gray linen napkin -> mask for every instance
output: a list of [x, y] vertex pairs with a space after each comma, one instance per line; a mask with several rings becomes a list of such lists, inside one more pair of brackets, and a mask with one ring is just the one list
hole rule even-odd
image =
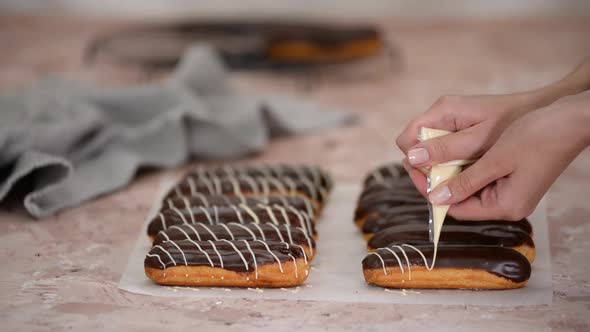
[[215, 53], [207, 46], [195, 46], [187, 52], [169, 80], [162, 84], [108, 89], [82, 86], [77, 83], [51, 78], [41, 80], [27, 90], [16, 94], [0, 96], [0, 203], [12, 190], [24, 191], [24, 206], [32, 216], [40, 218], [125, 186], [130, 182], [139, 167], [174, 167], [192, 158], [211, 159], [234, 158], [262, 150], [271, 137], [291, 134], [354, 122], [354, 116], [337, 112], [323, 111], [304, 101], [274, 96], [248, 96], [237, 94], [227, 85], [226, 72]]

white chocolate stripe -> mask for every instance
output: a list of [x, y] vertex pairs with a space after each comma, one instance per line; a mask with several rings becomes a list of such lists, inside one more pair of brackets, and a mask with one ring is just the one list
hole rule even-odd
[[[393, 254], [398, 262], [402, 275], [405, 273], [404, 270], [403, 266], [399, 257], [391, 248], [386, 247], [382, 249], [384, 249], [387, 250]], [[403, 252], [403, 249], [402, 250]]]
[[[186, 238], [186, 239], [190, 240], [191, 239], [190, 237], [183, 229], [176, 225], [173, 226], [169, 228], [171, 229], [175, 228], [178, 229]], [[167, 239], [169, 240], [168, 236], [166, 234]]]
[[245, 210], [247, 214], [248, 214], [252, 217], [253, 221], [253, 222], [258, 224], [260, 223], [260, 219], [259, 218], [256, 214], [251, 208], [246, 205], [242, 205], [241, 207]]
[[399, 248], [402, 252], [404, 256], [408, 267], [409, 279], [410, 281], [411, 279], [411, 267], [408, 256], [407, 255], [405, 251], [402, 247], [398, 245], [393, 245], [398, 248]]
[[170, 259], [174, 266], [178, 265], [177, 264], [176, 261], [175, 261], [170, 253], [165, 249], [162, 246], [158, 245], [157, 245], [152, 248], [157, 248], [164, 252]]
[[224, 239], [220, 240], [226, 242], [231, 245], [233, 249], [234, 249], [242, 260], [247, 271], [249, 271], [249, 267], [247, 262], [246, 260], [238, 248], [231, 242], [227, 240]]
[[175, 212], [179, 217], [180, 215], [180, 217], [183, 222], [183, 223], [188, 224], [190, 223], [186, 220], [186, 219], [184, 215], [183, 215], [181, 211], [180, 211], [175, 207], [174, 206], [171, 210]]
[[241, 224], [244, 224], [244, 222], [241, 212], [236, 206], [232, 205], [231, 206], [231, 207], [235, 212]]
[[195, 234], [197, 237], [198, 241], [201, 241], [201, 238], [199, 233], [194, 226], [189, 224], [189, 225], [186, 226], [192, 229], [191, 230], [195, 233]]
[[196, 195], [197, 193], [196, 186], [194, 180], [193, 181], [192, 177], [188, 177], [187, 181], [189, 186], [191, 195]]
[[279, 221], [277, 220], [275, 215], [273, 211], [270, 206], [264, 206], [264, 208], [272, 221], [275, 225], [278, 225], [279, 223]]
[[161, 230], [157, 233], [160, 234], [162, 234], [163, 238], [164, 236], [166, 240], [163, 242], [169, 241], [170, 239], [168, 235], [167, 235], [165, 231]]
[[265, 241], [258, 240], [254, 240], [261, 243], [265, 246], [267, 251], [274, 257], [277, 262], [279, 266], [280, 272], [283, 273], [285, 273], [284, 272], [281, 261], [279, 259], [270, 249], [268, 245]]
[[222, 223], [223, 224], [218, 224], [223, 227], [230, 236], [232, 240], [235, 240], [235, 238], [232, 231], [231, 231], [227, 225]]
[[300, 249], [302, 254], [303, 254], [304, 260], [307, 265], [308, 262], [307, 253], [306, 255], [305, 251], [302, 246], [301, 246], [297, 244], [291, 244], [294, 246]]
[[[214, 264], [211, 259], [209, 255], [206, 251], [202, 249], [198, 243], [190, 239], [186, 241], [189, 241], [195, 245], [199, 251], [201, 251], [205, 256], [209, 262], [211, 267], [214, 267]], [[223, 265], [223, 263], [220, 264]]]
[[215, 191], [217, 194], [221, 194], [223, 193], [221, 184], [220, 180], [217, 176], [213, 176], [212, 179], [214, 185]]
[[234, 177], [233, 176], [228, 178], [228, 182], [229, 180], [233, 188], [234, 194], [235, 195], [237, 196], [242, 194], [240, 185], [239, 184], [238, 180]]
[[281, 242], [285, 242], [283, 237], [279, 229], [276, 225], [269, 223], [270, 226], [274, 228], [276, 232], [279, 237]]
[[189, 202], [187, 198], [185, 197], [184, 196], [183, 200], [185, 204], [186, 210], [190, 217], [193, 224], [195, 223], [194, 215], [193, 215], [191, 207]]
[[295, 273], [295, 278], [298, 278], [298, 269], [296, 260], [294, 256], [292, 256], [289, 252], [288, 256], [290, 256], [292, 258], [295, 272], [294, 275]]
[[215, 234], [207, 225], [203, 223], [199, 223], [198, 225], [205, 229], [207, 231], [211, 234], [215, 241], [217, 241], [219, 240]]
[[[434, 260], [429, 268], [427, 260], [423, 253], [417, 248], [411, 245], [407, 244], [402, 244], [401, 246], [397, 245], [392, 246], [397, 248], [401, 251], [405, 258], [408, 270], [409, 279], [407, 280], [411, 280], [411, 265], [408, 257], [403, 247], [408, 247], [412, 249], [418, 253], [421, 257], [427, 270], [432, 270], [434, 266], [435, 260]], [[402, 275], [405, 274], [403, 265], [399, 257], [391, 248], [387, 247], [383, 247], [376, 250], [386, 250], [392, 253], [395, 257], [397, 261]], [[382, 264], [384, 275], [388, 275], [385, 267], [385, 263], [383, 259], [377, 251], [368, 254], [373, 254], [378, 256]]]
[[165, 231], [167, 228], [167, 226], [165, 218], [163, 214], [161, 213], [159, 213], [159, 217], [161, 222], [162, 227]]
[[266, 241], [266, 237], [264, 233], [259, 224], [253, 224], [255, 228], [256, 227], [259, 230], [261, 237], [263, 241]]
[[221, 255], [216, 247], [216, 245], [210, 240], [208, 241], [217, 255], [219, 259], [221, 269], [222, 268], [224, 268], [224, 265], [223, 260]]
[[159, 262], [165, 270], [166, 266], [161, 259], [161, 257], [157, 254], [152, 254], [148, 253], [147, 256], [148, 257], [157, 257], [157, 258]]
[[185, 267], [186, 266], [188, 266], [188, 265], [185, 254], [181, 248], [175, 242], [171, 240], [171, 241], [166, 242], [169, 243], [175, 246], [181, 254], [183, 258]]
[[[240, 227], [246, 231], [246, 232], [250, 234], [252, 238], [251, 240], [256, 240], [257, 238], [255, 234], [247, 227], [241, 224], [236, 223], [232, 223], [232, 225], [234, 225]], [[253, 225], [257, 225], [259, 224], [255, 224]], [[259, 229], [261, 230], [260, 227]], [[232, 237], [233, 239], [233, 236]]]
[[243, 240], [244, 243], [247, 249], [250, 253], [252, 256], [253, 263], [254, 265], [255, 277], [256, 281], [258, 278], [258, 271], [256, 257], [249, 244], [247, 240]]
[[301, 231], [305, 238], [307, 242], [308, 246], [308, 247], [310, 250], [310, 254], [314, 255], [313, 254], [313, 250], [314, 250], [312, 245], [311, 238], [310, 238], [308, 233], [306, 232], [304, 228], [300, 227], [296, 228]]
[[214, 224], [214, 222], [208, 210], [209, 209], [207, 209], [203, 207], [199, 207], [199, 208], [205, 215], [207, 219], [209, 224]]
[[372, 252], [367, 255], [376, 255], [379, 259], [381, 262], [384, 274], [385, 275], [387, 275], [387, 271], [385, 267], [385, 263], [382, 257], [383, 256], [381, 256], [375, 251], [376, 252]]

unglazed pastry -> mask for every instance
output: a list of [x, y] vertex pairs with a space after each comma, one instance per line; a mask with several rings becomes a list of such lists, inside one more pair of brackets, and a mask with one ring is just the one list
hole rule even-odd
[[251, 207], [243, 205], [237, 206], [213, 206], [212, 208], [196, 207], [189, 209], [182, 209], [172, 208], [160, 213], [149, 223], [147, 232], [152, 241], [159, 231], [165, 230], [174, 225], [204, 223], [210, 225], [234, 223], [246, 224], [255, 223], [257, 224], [270, 223], [277, 225], [287, 225], [302, 228], [312, 236], [316, 234], [313, 221], [305, 214], [293, 208], [290, 209], [277, 206], [261, 206]]
[[268, 205], [272, 206], [277, 205], [285, 208], [290, 206], [305, 213], [312, 218], [318, 217], [318, 212], [309, 199], [303, 196], [264, 196], [256, 197], [236, 195], [232, 196], [222, 195], [215, 195], [213, 196], [197, 193], [193, 196], [179, 196], [167, 199], [162, 206], [160, 212], [175, 207], [181, 209], [192, 208], [201, 206], [208, 208], [215, 206], [245, 205], [251, 207], [259, 205]]
[[[465, 245], [496, 246], [514, 249], [522, 254], [532, 263], [535, 257], [535, 247], [533, 242], [528, 234], [519, 230], [515, 230], [504, 226], [508, 222], [489, 224], [478, 222], [466, 222], [461, 225], [452, 225], [446, 224], [440, 233], [439, 245]], [[391, 227], [381, 230], [368, 240], [367, 246], [369, 251], [373, 251], [379, 248], [405, 244], [415, 245], [428, 245], [430, 244], [427, 224], [409, 224], [408, 225], [396, 226]]]
[[378, 286], [393, 288], [423, 288], [446, 289], [506, 289], [523, 287], [529, 279], [531, 272], [531, 266], [527, 258], [518, 252], [508, 248], [489, 246], [466, 246], [440, 245], [437, 252], [436, 265], [431, 269], [426, 257], [433, 257], [435, 248], [431, 245], [425, 246], [415, 246], [404, 244], [379, 249], [368, 254], [362, 262], [364, 276], [367, 283]]
[[182, 240], [180, 241], [167, 241], [153, 247], [147, 254], [144, 262], [145, 274], [156, 283], [163, 285], [196, 286], [249, 287], [287, 287], [299, 285], [305, 281], [309, 272], [309, 264], [303, 249], [284, 242], [267, 242], [260, 240], [251, 241], [243, 240], [230, 241], [226, 240], [214, 241], [204, 241]]
[[187, 177], [173, 188], [167, 195], [166, 199], [185, 196], [194, 196], [199, 193], [207, 195], [216, 195], [265, 197], [277, 195], [286, 196], [302, 196], [311, 200], [314, 205], [314, 209], [320, 210], [327, 197], [327, 192], [316, 186], [308, 179], [297, 180], [291, 178], [255, 177], [242, 175], [234, 177], [220, 177], [214, 176], [203, 178], [199, 178]]
[[252, 223], [248, 224], [231, 223], [225, 224], [209, 225], [202, 223], [190, 224], [175, 225], [170, 227], [165, 231], [160, 231], [155, 238], [153, 245], [157, 245], [170, 240], [174, 241], [187, 240], [199, 241], [240, 240], [257, 240], [277, 242], [286, 242], [293, 246], [298, 246], [303, 248], [309, 260], [312, 259], [315, 253], [315, 242], [311, 236], [302, 228], [294, 227], [286, 225], [276, 225], [271, 223], [259, 224]]

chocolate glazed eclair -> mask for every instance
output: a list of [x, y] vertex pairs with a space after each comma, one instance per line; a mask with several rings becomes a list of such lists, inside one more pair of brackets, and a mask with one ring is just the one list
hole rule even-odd
[[199, 241], [240, 240], [257, 240], [277, 242], [286, 242], [294, 246], [298, 246], [303, 248], [310, 261], [315, 256], [315, 242], [303, 228], [294, 227], [286, 225], [276, 225], [271, 223], [259, 224], [252, 223], [248, 224], [230, 223], [226, 224], [210, 225], [202, 223], [190, 224], [175, 225], [170, 227], [165, 231], [160, 231], [155, 238], [153, 245], [157, 245], [170, 240], [175, 241], [188, 240]]
[[317, 166], [276, 164], [278, 165], [234, 165], [212, 166], [201, 166], [193, 168], [185, 177], [202, 178], [223, 177], [237, 177], [241, 176], [260, 177], [289, 178], [296, 180], [309, 180], [316, 186], [330, 193], [333, 186], [333, 181], [329, 174]]
[[303, 196], [279, 196], [275, 195], [256, 197], [247, 197], [239, 195], [230, 196], [222, 195], [205, 195], [197, 192], [194, 196], [180, 196], [167, 199], [163, 203], [160, 212], [175, 207], [179, 209], [184, 209], [202, 206], [208, 208], [215, 206], [245, 205], [252, 207], [259, 205], [268, 205], [272, 206], [277, 205], [283, 207], [292, 207], [305, 213], [312, 218], [317, 219], [318, 213], [310, 200]]
[[153, 247], [146, 256], [144, 263], [145, 274], [156, 283], [163, 285], [198, 286], [249, 287], [288, 287], [298, 285], [305, 281], [309, 272], [309, 265], [305, 253], [302, 249], [284, 242], [274, 242], [238, 240], [202, 241], [182, 240], [180, 241], [167, 241]]
[[246, 224], [253, 223], [259, 224], [270, 223], [277, 225], [287, 225], [302, 228], [312, 236], [316, 234], [314, 224], [307, 215], [297, 210], [277, 207], [264, 206], [258, 206], [253, 208], [242, 205], [240, 206], [227, 206], [207, 208], [201, 207], [194, 208], [189, 211], [181, 210], [173, 208], [160, 213], [149, 223], [147, 231], [149, 237], [153, 240], [160, 230], [165, 230], [174, 225], [203, 223], [210, 225], [234, 223]]
[[[419, 211], [403, 214], [396, 212], [382, 216], [371, 217], [366, 220], [361, 229], [364, 237], [368, 240], [376, 233], [387, 228], [413, 224], [424, 225], [428, 225], [428, 212], [426, 208], [426, 211]], [[508, 230], [520, 231], [532, 236], [532, 226], [526, 218], [518, 221], [492, 220], [473, 221], [467, 220], [460, 220], [447, 216], [445, 219], [444, 226], [456, 225], [461, 226], [467, 226], [472, 225], [476, 227], [479, 225], [486, 225], [490, 227], [497, 227]]]
[[426, 257], [433, 257], [434, 251], [433, 246], [415, 246], [404, 244], [405, 245], [380, 248], [366, 256], [362, 263], [364, 277], [367, 283], [383, 287], [398, 288], [468, 289], [503, 289], [518, 288], [525, 285], [531, 275], [531, 266], [526, 257], [514, 250], [507, 248], [491, 246], [475, 246], [439, 245], [434, 267], [430, 270], [431, 262], [427, 262]]
[[[502, 224], [488, 224], [479, 222], [460, 225], [446, 225], [442, 228], [439, 241], [439, 245], [469, 245], [496, 246], [510, 248], [521, 253], [532, 263], [535, 257], [535, 246], [530, 236], [525, 232], [504, 227]], [[395, 226], [384, 229], [376, 233], [368, 242], [367, 246], [369, 251], [373, 251], [379, 248], [395, 245], [409, 244], [414, 246], [421, 245], [430, 245], [428, 227], [422, 224], [409, 224], [411, 225]]]
[[393, 213], [389, 210], [400, 210], [396, 213], [407, 213], [428, 211], [426, 199], [417, 191], [413, 188], [401, 188], [395, 189], [374, 185], [365, 189], [358, 200], [354, 215], [354, 220], [357, 226], [362, 227], [366, 219]]
[[170, 190], [165, 199], [186, 196], [194, 196], [199, 193], [207, 195], [219, 195], [255, 197], [266, 197], [275, 195], [282, 196], [302, 196], [312, 201], [315, 210], [320, 210], [327, 198], [327, 192], [322, 190], [316, 186], [309, 180], [296, 180], [289, 178], [259, 177], [242, 176], [224, 177], [198, 178], [188, 177]]

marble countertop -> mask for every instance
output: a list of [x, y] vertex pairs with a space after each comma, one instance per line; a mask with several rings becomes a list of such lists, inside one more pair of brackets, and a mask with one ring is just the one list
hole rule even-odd
[[[545, 330], [590, 330], [590, 239], [590, 209], [585, 198], [590, 196], [590, 151], [586, 150], [562, 175], [548, 193], [548, 202], [554, 293], [553, 305], [511, 308], [431, 305], [387, 305], [276, 300], [254, 301], [218, 298], [206, 300], [159, 298], [130, 294], [116, 288], [161, 177], [181, 174], [182, 169], [144, 172], [127, 188], [39, 222], [18, 210], [0, 212], [0, 254], [1, 259], [0, 316], [3, 330], [96, 330], [155, 331], [197, 328], [204, 331], [257, 329], [280, 330], [420, 330], [424, 329], [502, 331]], [[236, 73], [232, 78], [235, 85], [245, 91], [289, 93], [304, 96], [326, 107], [348, 109], [363, 117], [359, 125], [274, 141], [263, 154], [249, 158], [253, 162], [291, 161], [317, 163], [332, 171], [337, 181], [358, 181], [371, 166], [402, 157], [393, 144], [396, 135], [410, 119], [424, 110], [441, 94], [498, 93], [534, 88], [560, 77], [590, 53], [590, 19], [515, 19], [485, 21], [393, 18], [381, 22], [388, 40], [399, 56], [392, 58], [382, 58], [344, 68], [317, 69], [300, 74]], [[116, 29], [125, 23], [66, 18], [15, 17], [0, 17], [0, 93], [24, 87], [41, 76], [51, 74], [98, 84], [121, 85], [146, 81], [146, 74], [129, 66], [99, 63], [91, 66], [84, 64], [81, 56], [86, 42], [100, 31]], [[342, 227], [354, 227], [345, 220]]]

